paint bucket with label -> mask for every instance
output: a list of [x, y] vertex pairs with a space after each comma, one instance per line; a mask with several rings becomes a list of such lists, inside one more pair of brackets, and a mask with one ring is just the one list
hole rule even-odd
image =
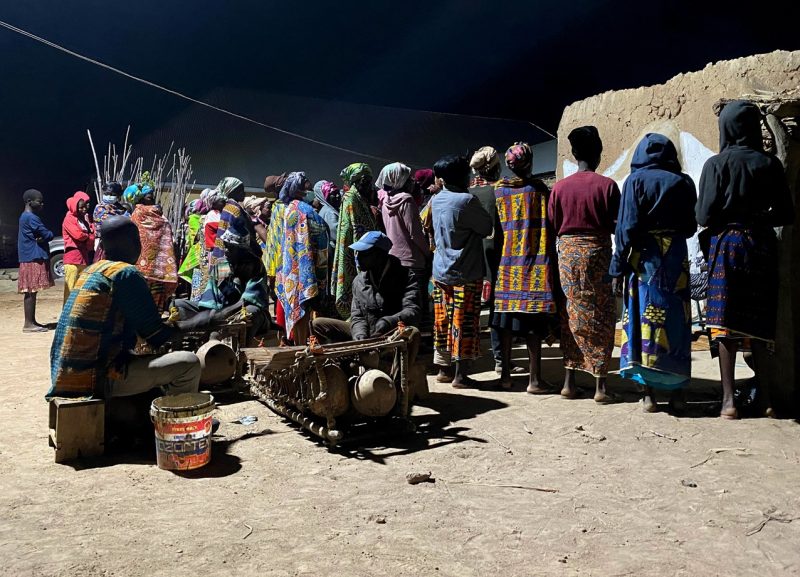
[[158, 467], [167, 470], [190, 470], [205, 466], [211, 459], [212, 412], [215, 408], [214, 397], [206, 393], [185, 393], [180, 395], [159, 397], [152, 402], [150, 413], [154, 425]]

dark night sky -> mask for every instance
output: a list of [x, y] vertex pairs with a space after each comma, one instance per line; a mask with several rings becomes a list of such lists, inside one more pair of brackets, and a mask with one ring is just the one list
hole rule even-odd
[[[798, 2], [780, 2], [782, 16], [767, 24], [762, 15], [771, 13], [770, 2], [758, 2], [757, 12], [735, 10], [732, 3], [713, 3], [655, 0], [650, 2], [573, 0], [569, 2], [444, 0], [393, 2], [279, 2], [263, 0], [200, 2], [193, 0], [141, 0], [134, 2], [99, 0], [0, 0], [0, 19], [139, 76], [198, 97], [216, 89], [237, 89], [399, 107], [530, 120], [555, 133], [562, 109], [571, 102], [607, 90], [659, 83], [680, 72], [700, 69], [708, 62], [775, 50], [800, 48]], [[97, 142], [119, 141], [129, 122], [139, 135], [153, 131], [187, 108], [187, 103], [68, 56], [0, 28], [0, 63], [3, 73], [0, 113], [0, 198], [3, 202], [2, 223], [17, 219], [15, 200], [25, 188], [39, 187], [61, 207], [67, 194], [84, 186], [94, 170], [84, 131], [91, 126]]]

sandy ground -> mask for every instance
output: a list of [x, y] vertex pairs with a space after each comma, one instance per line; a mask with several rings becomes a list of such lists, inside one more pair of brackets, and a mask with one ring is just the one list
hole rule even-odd
[[[715, 405], [699, 402], [687, 418], [642, 413], [630, 388], [613, 379], [610, 386], [630, 393], [625, 403], [598, 407], [591, 399], [568, 401], [553, 396], [533, 397], [517, 391], [455, 391], [445, 385], [431, 385], [433, 394], [413, 415], [420, 431], [412, 439], [384, 439], [335, 453], [326, 449], [254, 400], [225, 398], [218, 411], [222, 423], [211, 466], [184, 477], [159, 469], [148, 459], [116, 458], [71, 466], [55, 464], [47, 440], [47, 411], [43, 395], [49, 385], [49, 350], [52, 334], [22, 335], [21, 297], [1, 293], [0, 423], [0, 565], [5, 576], [154, 576], [184, 574], [247, 576], [348, 575], [475, 575], [800, 575], [800, 428], [795, 422], [760, 419], [726, 423], [714, 417]], [[697, 353], [693, 397], [701, 401], [715, 398], [716, 367], [704, 353]], [[55, 322], [60, 306], [60, 287], [41, 295], [40, 322]], [[554, 381], [561, 379], [561, 362], [556, 349], [546, 351], [545, 376]], [[413, 486], [405, 482], [405, 474], [430, 470], [437, 482]], [[258, 415], [258, 422], [247, 427], [231, 423], [237, 416]], [[769, 512], [792, 523], [772, 521], [750, 536]], [[508, 486], [557, 489], [552, 493]]]

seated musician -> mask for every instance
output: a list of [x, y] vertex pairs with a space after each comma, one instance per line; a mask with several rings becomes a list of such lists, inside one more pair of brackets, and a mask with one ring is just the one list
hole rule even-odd
[[[353, 340], [361, 340], [387, 334], [396, 328], [400, 321], [410, 328], [416, 326], [420, 315], [418, 285], [410, 270], [402, 265], [398, 258], [389, 254], [393, 242], [385, 235], [377, 231], [369, 231], [349, 247], [355, 251], [359, 273], [353, 281], [351, 315], [349, 322], [331, 318], [317, 318], [312, 321], [312, 331], [323, 344]], [[414, 327], [409, 342], [409, 363], [414, 363], [419, 346], [419, 331]]]
[[128, 352], [135, 347], [137, 335], [156, 349], [169, 341], [176, 331], [194, 329], [193, 322], [177, 323], [174, 328], [162, 322], [146, 281], [135, 266], [141, 250], [138, 227], [126, 216], [113, 216], [103, 222], [101, 243], [106, 258], [87, 267], [78, 280], [64, 307], [57, 326], [51, 350], [51, 387], [45, 397], [124, 397], [146, 392], [157, 387], [164, 387], [168, 395], [197, 391], [201, 372], [200, 361], [193, 352], [179, 351], [162, 355], [136, 356]]
[[175, 306], [182, 321], [195, 318], [199, 314], [204, 313], [209, 314], [203, 327], [230, 321], [247, 320], [247, 340], [249, 344], [255, 336], [267, 330], [271, 321], [268, 310], [268, 288], [263, 264], [260, 257], [254, 253], [251, 247], [249, 233], [230, 227], [222, 237], [225, 248], [225, 256], [231, 267], [230, 275], [218, 283], [212, 278], [199, 300], [176, 299]]

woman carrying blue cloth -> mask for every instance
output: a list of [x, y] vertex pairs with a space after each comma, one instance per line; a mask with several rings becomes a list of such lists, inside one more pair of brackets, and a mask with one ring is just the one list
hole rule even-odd
[[682, 173], [675, 146], [668, 138], [660, 134], [650, 133], [637, 146], [631, 165], [631, 174], [624, 183], [615, 234], [615, 250], [609, 272], [618, 291], [621, 279], [625, 279], [623, 327], [620, 363], [621, 375], [638, 383], [644, 388], [643, 406], [644, 412], [655, 412], [657, 408], [654, 389], [672, 391], [671, 404], [675, 410], [680, 408], [683, 388], [688, 385], [691, 375], [691, 319], [687, 241], [696, 231], [694, 207], [697, 198], [694, 184], [688, 176]]

